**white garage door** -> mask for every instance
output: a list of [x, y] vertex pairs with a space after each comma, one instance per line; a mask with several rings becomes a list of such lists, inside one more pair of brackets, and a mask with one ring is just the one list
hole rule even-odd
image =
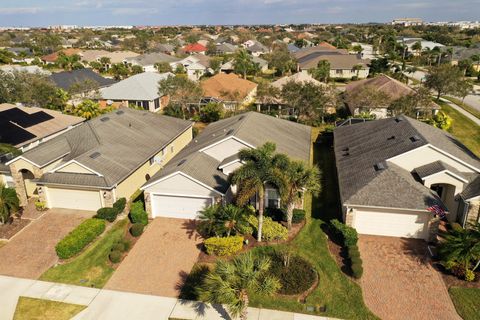
[[73, 209], [95, 211], [102, 207], [101, 203], [100, 192], [98, 191], [75, 190], [69, 189], [51, 188], [47, 188], [49, 204], [50, 208], [60, 208]]
[[354, 225], [358, 233], [363, 234], [377, 235], [426, 239], [428, 234], [428, 222], [430, 214], [426, 213], [392, 213], [377, 211], [369, 211], [357, 210], [355, 217], [355, 223]]
[[152, 195], [152, 217], [167, 217], [187, 219], [196, 219], [198, 212], [211, 205], [213, 200], [210, 198], [188, 197], [184, 196], [154, 195]]

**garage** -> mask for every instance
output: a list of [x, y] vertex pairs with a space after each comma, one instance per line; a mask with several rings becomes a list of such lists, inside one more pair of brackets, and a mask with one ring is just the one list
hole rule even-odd
[[151, 201], [152, 209], [152, 217], [166, 217], [186, 219], [196, 219], [198, 212], [202, 210], [206, 207], [212, 205], [212, 198], [208, 197], [196, 197], [182, 196], [162, 195], [154, 194]]
[[428, 223], [431, 214], [426, 212], [422, 213], [392, 212], [387, 212], [379, 210], [362, 210], [364, 209], [355, 211], [354, 226], [359, 234], [379, 235], [388, 236], [414, 238], [427, 239], [428, 235]]
[[95, 191], [81, 190], [72, 189], [50, 188], [50, 186], [47, 190], [47, 198], [49, 202], [49, 208], [60, 208], [82, 210], [95, 211], [102, 207], [101, 195], [99, 191]]

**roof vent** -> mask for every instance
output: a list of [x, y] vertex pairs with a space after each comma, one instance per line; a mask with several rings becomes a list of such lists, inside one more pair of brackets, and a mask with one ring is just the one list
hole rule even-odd
[[388, 140], [394, 140], [395, 138], [395, 136], [390, 136], [390, 137], [386, 139]]
[[342, 149], [342, 151], [347, 152], [349, 151], [349, 147], [345, 147], [347, 148]]
[[420, 137], [417, 135], [413, 135], [415, 136], [410, 137], [411, 142], [415, 142], [420, 141]]
[[345, 152], [343, 155], [345, 158], [345, 156], [349, 156], [350, 155], [349, 152]]
[[109, 121], [111, 119], [108, 117], [104, 117], [100, 119], [100, 121], [105, 122]]
[[374, 165], [374, 167], [376, 171], [380, 171], [385, 170], [387, 166], [386, 163], [384, 163], [380, 162], [382, 163], [378, 163]]
[[242, 116], [239, 117], [238, 121], [242, 120], [246, 117], [242, 115]]
[[116, 111], [116, 113], [117, 115], [121, 115], [125, 113], [123, 110], [120, 110]]
[[399, 123], [399, 122], [403, 121], [403, 119], [398, 117], [396, 117], [395, 120], [395, 122]]
[[93, 159], [94, 159], [98, 158], [101, 154], [99, 152], [96, 152], [92, 153], [89, 157]]
[[178, 164], [177, 166], [180, 166], [184, 164], [187, 160], [188, 159], [182, 159]]
[[235, 129], [230, 129], [226, 134], [226, 135], [230, 135], [233, 134], [234, 130]]

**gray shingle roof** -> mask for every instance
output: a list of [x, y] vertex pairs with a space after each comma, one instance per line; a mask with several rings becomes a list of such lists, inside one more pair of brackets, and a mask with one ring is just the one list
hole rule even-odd
[[[407, 182], [413, 191], [418, 187], [426, 188], [412, 178], [407, 178], [402, 170], [396, 168], [389, 162], [385, 170], [377, 170], [376, 165], [380, 163], [385, 163], [385, 160], [425, 145], [430, 144], [453, 155], [476, 168], [480, 168], [480, 160], [452, 136], [446, 132], [405, 116], [400, 116], [396, 118], [390, 118], [339, 127], [334, 130], [334, 145], [341, 198], [343, 203], [362, 205], [373, 205], [385, 207], [410, 208], [414, 206], [418, 209], [425, 209], [425, 204], [422, 197], [414, 199], [407, 194], [403, 197], [403, 192], [409, 192], [406, 187], [402, 189], [402, 196], [398, 198], [398, 188], [390, 182], [402, 179], [404, 186]], [[397, 196], [393, 197], [383, 196], [382, 189], [387, 190], [392, 187], [397, 190]], [[400, 176], [394, 179], [394, 175]], [[407, 175], [411, 174], [405, 171]]]
[[171, 73], [164, 73], [160, 74], [155, 72], [143, 72], [116, 83], [109, 87], [100, 89], [100, 93], [102, 98], [110, 100], [119, 100], [142, 101], [151, 101], [159, 97], [158, 86], [158, 82], [165, 79], [170, 76], [174, 75]]
[[82, 174], [48, 173], [41, 177], [39, 182], [46, 183], [81, 185], [87, 185], [99, 187], [111, 187], [120, 182], [162, 149], [173, 139], [192, 126], [192, 122], [160, 115], [145, 111], [134, 110], [126, 108], [102, 116], [89, 121], [39, 146], [24, 153], [23, 157], [41, 166], [61, 158], [63, 163], [73, 160], [102, 175], [103, 178]]
[[82, 69], [53, 73], [50, 77], [55, 84], [62, 89], [67, 90], [71, 87], [76, 84], [81, 84], [87, 81], [91, 81], [96, 84], [97, 88], [107, 86], [117, 82], [114, 79], [105, 78], [90, 69], [84, 68]]
[[439, 160], [414, 169], [414, 170], [418, 175], [422, 179], [431, 175], [444, 171], [449, 171], [465, 179], [468, 177], [464, 177], [463, 174], [453, 167]]
[[146, 66], [153, 65], [156, 63], [162, 62], [166, 62], [168, 63], [180, 61], [182, 59], [160, 52], [156, 52], [154, 53], [150, 53], [144, 54], [134, 57], [124, 59], [128, 62], [135, 62], [140, 65], [142, 66]]
[[475, 197], [480, 196], [480, 175], [479, 175], [469, 183], [461, 193], [460, 195], [461, 195], [463, 199], [468, 200]]
[[229, 186], [226, 175], [217, 167], [224, 162], [215, 159], [200, 150], [230, 136], [235, 137], [251, 145], [258, 147], [269, 141], [276, 143], [277, 152], [284, 153], [295, 159], [302, 160], [308, 163], [310, 158], [310, 152], [311, 128], [307, 126], [255, 112], [249, 112], [212, 123], [184, 149], [178, 154], [159, 172], [150, 179], [148, 185], [175, 172], [180, 171], [206, 184], [224, 194]]

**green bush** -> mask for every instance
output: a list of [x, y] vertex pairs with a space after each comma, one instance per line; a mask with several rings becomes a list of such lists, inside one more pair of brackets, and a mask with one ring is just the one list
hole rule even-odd
[[336, 233], [340, 234], [342, 236], [344, 244], [347, 247], [356, 245], [358, 240], [358, 235], [356, 230], [352, 227], [346, 225], [335, 219], [331, 221], [331, 225], [332, 225]]
[[292, 223], [295, 223], [293, 224], [299, 223], [305, 220], [305, 216], [306, 216], [305, 210], [301, 209], [295, 209], [293, 210]]
[[126, 251], [125, 248], [126, 250], [124, 243], [120, 242], [116, 243], [112, 248], [112, 251], [118, 251], [122, 252]]
[[463, 231], [464, 229], [459, 223], [453, 222], [450, 225], [452, 230], [459, 232]]
[[120, 239], [120, 244], [121, 242], [125, 249], [125, 251], [129, 251], [130, 250], [132, 245], [130, 240], [126, 239], [122, 239], [121, 241]]
[[289, 295], [299, 294], [304, 292], [312, 286], [316, 277], [314, 268], [310, 263], [298, 255], [279, 252], [276, 252], [270, 255], [271, 265], [268, 272], [273, 276], [279, 279], [281, 286], [279, 293]]
[[130, 231], [131, 235], [135, 237], [139, 237], [143, 232], [144, 228], [144, 224], [140, 223], [135, 223], [131, 226]]
[[360, 258], [360, 253], [357, 246], [351, 246], [347, 248], [348, 252], [349, 259], [350, 258], [356, 257]]
[[363, 274], [363, 268], [362, 264], [354, 263], [353, 262], [351, 266], [353, 277], [357, 279], [360, 279]]
[[140, 201], [136, 201], [131, 205], [130, 212], [130, 219], [133, 224], [140, 223], [144, 225], [148, 225], [148, 215], [144, 208], [144, 204]]
[[104, 207], [106, 208], [101, 208], [97, 210], [97, 214], [94, 217], [94, 218], [106, 220], [110, 222], [116, 221], [115, 220], [118, 214], [117, 210], [114, 208], [108, 207]]
[[113, 208], [117, 211], [117, 215], [123, 212], [126, 206], [126, 198], [123, 198], [123, 197], [119, 199], [113, 204]]
[[223, 110], [224, 112], [223, 106], [218, 103], [210, 102], [200, 109], [200, 121], [207, 123], [214, 122], [220, 120], [223, 116]]
[[264, 216], [266, 217], [270, 217], [273, 221], [281, 222], [279, 221], [286, 221], [286, 212], [284, 209], [278, 208], [265, 208]]
[[84, 221], [62, 239], [55, 247], [58, 257], [62, 259], [67, 259], [77, 254], [82, 251], [82, 249], [90, 243], [105, 230], [105, 222], [104, 220], [92, 218]]
[[122, 257], [122, 252], [117, 250], [114, 250], [109, 254], [109, 258], [112, 263], [119, 263]]
[[475, 279], [475, 273], [471, 270], [467, 269], [465, 273], [465, 280], [468, 282], [473, 282]]
[[249, 224], [243, 224], [238, 226], [238, 232], [243, 235], [252, 235], [253, 233], [253, 229], [251, 225]]
[[[264, 217], [263, 225], [262, 234], [263, 239], [267, 241], [278, 240], [286, 240], [288, 236], [288, 229], [284, 227], [280, 224], [274, 221], [269, 217]], [[256, 216], [252, 215], [248, 217], [248, 221], [252, 227], [255, 234], [258, 230], [258, 220]]]
[[241, 236], [231, 236], [229, 237], [212, 237], [205, 240], [204, 243], [206, 250], [207, 254], [211, 255], [224, 256], [229, 256], [234, 254], [241, 250], [243, 246], [243, 242], [244, 238]]

